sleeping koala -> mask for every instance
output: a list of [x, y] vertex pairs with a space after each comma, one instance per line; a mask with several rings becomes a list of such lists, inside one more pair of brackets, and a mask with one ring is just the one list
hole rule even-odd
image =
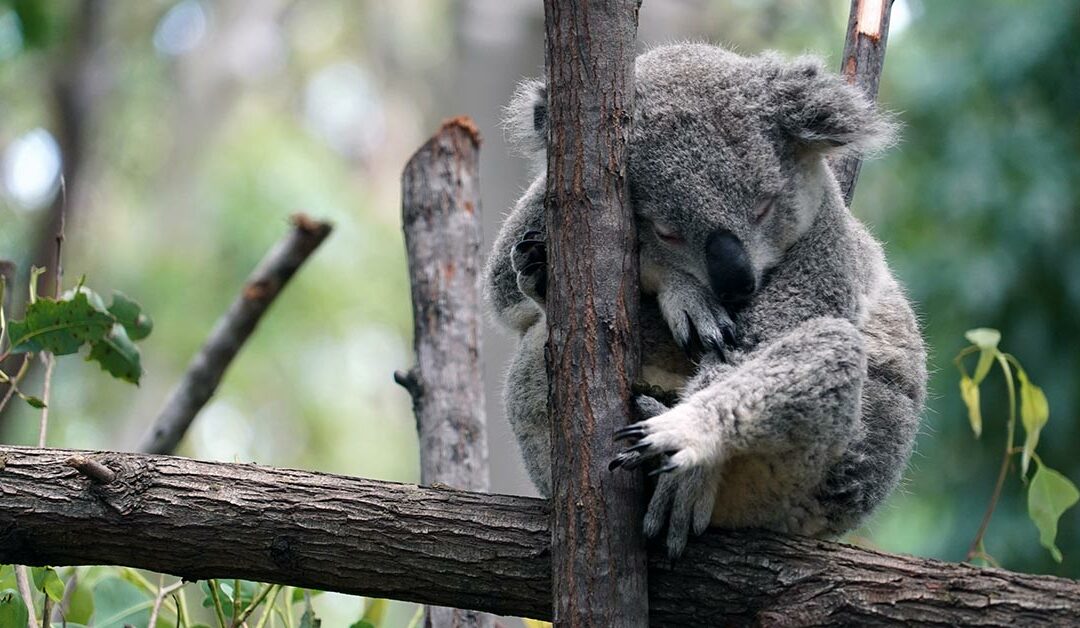
[[[707, 526], [756, 527], [814, 536], [836, 536], [857, 526], [895, 488], [911, 452], [925, 396], [926, 356], [916, 317], [886, 264], [881, 247], [847, 209], [825, 157], [880, 149], [892, 141], [893, 125], [858, 92], [809, 56], [789, 61], [771, 53], [747, 58], [707, 44], [680, 44], [656, 48], [638, 58], [628, 178], [640, 238], [642, 377], [655, 393], [634, 399], [639, 420], [614, 434], [629, 443], [610, 468], [633, 469], [648, 462], [659, 477], [644, 522], [647, 536], [656, 536], [666, 527], [668, 553], [679, 556], [690, 532], [701, 533]], [[506, 219], [486, 268], [486, 298], [499, 321], [519, 334], [519, 344], [506, 378], [504, 402], [532, 479], [543, 496], [550, 493], [550, 431], [544, 358], [546, 273], [543, 210], [545, 176], [541, 171]], [[546, 136], [546, 95], [542, 82], [525, 82], [510, 105], [510, 132], [542, 160]]]

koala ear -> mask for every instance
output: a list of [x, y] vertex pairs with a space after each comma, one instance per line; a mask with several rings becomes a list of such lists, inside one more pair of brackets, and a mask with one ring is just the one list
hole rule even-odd
[[544, 157], [546, 152], [547, 134], [547, 89], [544, 81], [536, 79], [519, 82], [511, 101], [505, 108], [503, 126], [505, 135], [512, 145], [526, 155]]
[[778, 99], [777, 120], [782, 131], [798, 143], [813, 151], [830, 154], [845, 153], [865, 155], [885, 149], [895, 143], [899, 126], [892, 117], [879, 111], [858, 89], [846, 83], [841, 77], [826, 70], [820, 57], [804, 56], [784, 65], [780, 70], [775, 83], [775, 95]]

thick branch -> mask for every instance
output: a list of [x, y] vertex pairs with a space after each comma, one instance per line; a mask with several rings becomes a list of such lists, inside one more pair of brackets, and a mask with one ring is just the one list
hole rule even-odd
[[634, 84], [634, 63], [638, 0], [601, 0], [582, 4], [545, 0], [548, 103], [548, 139], [545, 214], [550, 285], [547, 291], [549, 414], [552, 426], [553, 569], [555, 622], [562, 626], [645, 626], [648, 622], [645, 546], [641, 530], [643, 509], [641, 477], [635, 473], [611, 474], [606, 465], [617, 453], [612, 435], [630, 416], [631, 385], [638, 369], [638, 258], [634, 220], [628, 197], [626, 169]]
[[[212, 463], [162, 456], [0, 447], [0, 563], [43, 565], [118, 564], [164, 572], [191, 579], [238, 578], [540, 618], [551, 617], [549, 509], [543, 500], [430, 488], [251, 465]], [[658, 551], [650, 560], [650, 611], [653, 626], [983, 625], [987, 626], [1073, 625], [1080, 614], [1080, 582], [873, 552], [834, 543], [751, 532], [711, 533], [691, 541], [684, 557], [672, 567]], [[78, 455], [112, 469], [116, 478], [103, 485], [68, 465]]]
[[265, 257], [249, 277], [241, 293], [215, 325], [206, 342], [190, 363], [184, 376], [170, 395], [151, 428], [145, 435], [138, 449], [148, 453], [171, 453], [177, 446], [198, 412], [215, 392], [226, 370], [271, 304], [297, 270], [330, 233], [330, 224], [313, 220], [302, 214], [292, 216], [293, 228]]
[[[892, 0], [852, 0], [841, 68], [842, 74], [849, 83], [860, 88], [871, 101], [876, 100], [885, 55]], [[847, 156], [831, 162], [846, 203], [850, 205], [853, 196], [861, 162], [857, 156]]]
[[[414, 319], [414, 345], [417, 363], [409, 373], [394, 374], [412, 394], [420, 440], [421, 482], [426, 485], [441, 484], [455, 488], [483, 491], [490, 489], [480, 346], [479, 250], [481, 241], [479, 183], [478, 179], [479, 137], [475, 124], [466, 116], [445, 122], [437, 133], [416, 152], [404, 168], [402, 180], [403, 223], [409, 267]], [[493, 617], [473, 611], [429, 606], [425, 626], [456, 627], [493, 626]]]

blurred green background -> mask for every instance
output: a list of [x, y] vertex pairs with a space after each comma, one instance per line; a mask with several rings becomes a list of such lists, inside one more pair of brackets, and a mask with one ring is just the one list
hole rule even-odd
[[[141, 344], [146, 375], [139, 389], [110, 379], [76, 358], [58, 362], [49, 445], [85, 448], [131, 448], [246, 275], [287, 227], [287, 215], [299, 210], [334, 221], [337, 229], [274, 306], [187, 437], [180, 453], [201, 458], [256, 462], [402, 481], [418, 479], [416, 443], [408, 396], [391, 381], [392, 370], [411, 364], [411, 317], [399, 217], [399, 173], [408, 156], [446, 116], [471, 113], [485, 137], [481, 169], [487, 242], [528, 178], [522, 160], [509, 158], [498, 123], [516, 80], [543, 72], [542, 17], [539, 0], [421, 1], [272, 0], [107, 2], [99, 0], [0, 0], [0, 258], [18, 262], [24, 280], [31, 261], [45, 262], [59, 205], [59, 172], [67, 182], [66, 283], [82, 274], [99, 293], [119, 289], [136, 298], [155, 319], [155, 333]], [[885, 244], [892, 264], [917, 304], [931, 349], [932, 391], [918, 447], [903, 487], [856, 538], [885, 550], [962, 560], [992, 490], [1004, 436], [1005, 394], [995, 374], [983, 392], [986, 430], [977, 442], [967, 424], [952, 361], [969, 327], [994, 326], [1050, 399], [1051, 417], [1039, 447], [1045, 461], [1080, 483], [1080, 351], [1080, 223], [1080, 6], [1070, 0], [947, 2], [896, 0], [880, 100], [904, 122], [903, 143], [864, 168], [852, 209]], [[769, 48], [793, 54], [814, 51], [838, 68], [849, 1], [646, 0], [640, 15], [642, 46], [687, 38], [721, 43], [746, 54]], [[1080, 577], [1080, 508], [1068, 512], [1060, 525], [1061, 566], [1050, 560], [1026, 514], [1023, 486], [1014, 473], [1009, 479], [985, 547], [1005, 568]], [[496, 400], [510, 341], [492, 329], [485, 342], [493, 490], [530, 494], [518, 453]], [[36, 442], [37, 415], [19, 404], [0, 416], [0, 441], [21, 444]]]

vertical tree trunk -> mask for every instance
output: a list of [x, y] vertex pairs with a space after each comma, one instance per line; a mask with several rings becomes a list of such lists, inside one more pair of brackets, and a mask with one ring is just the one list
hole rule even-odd
[[609, 473], [607, 463], [617, 454], [612, 432], [626, 423], [630, 411], [631, 387], [639, 366], [637, 327], [639, 294], [636, 234], [627, 191], [626, 165], [633, 96], [638, 0], [598, 0], [587, 2], [545, 1], [549, 133], [545, 211], [549, 262], [547, 365], [550, 383], [549, 409], [552, 419], [553, 500], [552, 553], [555, 624], [562, 626], [647, 626], [648, 620], [645, 547], [641, 531], [643, 509], [641, 476]]
[[[479, 135], [470, 118], [458, 118], [449, 121], [407, 162], [402, 179], [403, 222], [409, 265], [414, 321], [414, 341], [417, 363], [408, 373], [395, 373], [395, 379], [411, 393], [420, 437], [421, 484], [444, 484], [461, 490], [488, 491], [489, 478], [480, 345], [481, 310], [479, 293], [480, 199], [478, 179]], [[429, 606], [425, 619], [425, 626], [492, 627], [492, 616], [474, 611]]]

